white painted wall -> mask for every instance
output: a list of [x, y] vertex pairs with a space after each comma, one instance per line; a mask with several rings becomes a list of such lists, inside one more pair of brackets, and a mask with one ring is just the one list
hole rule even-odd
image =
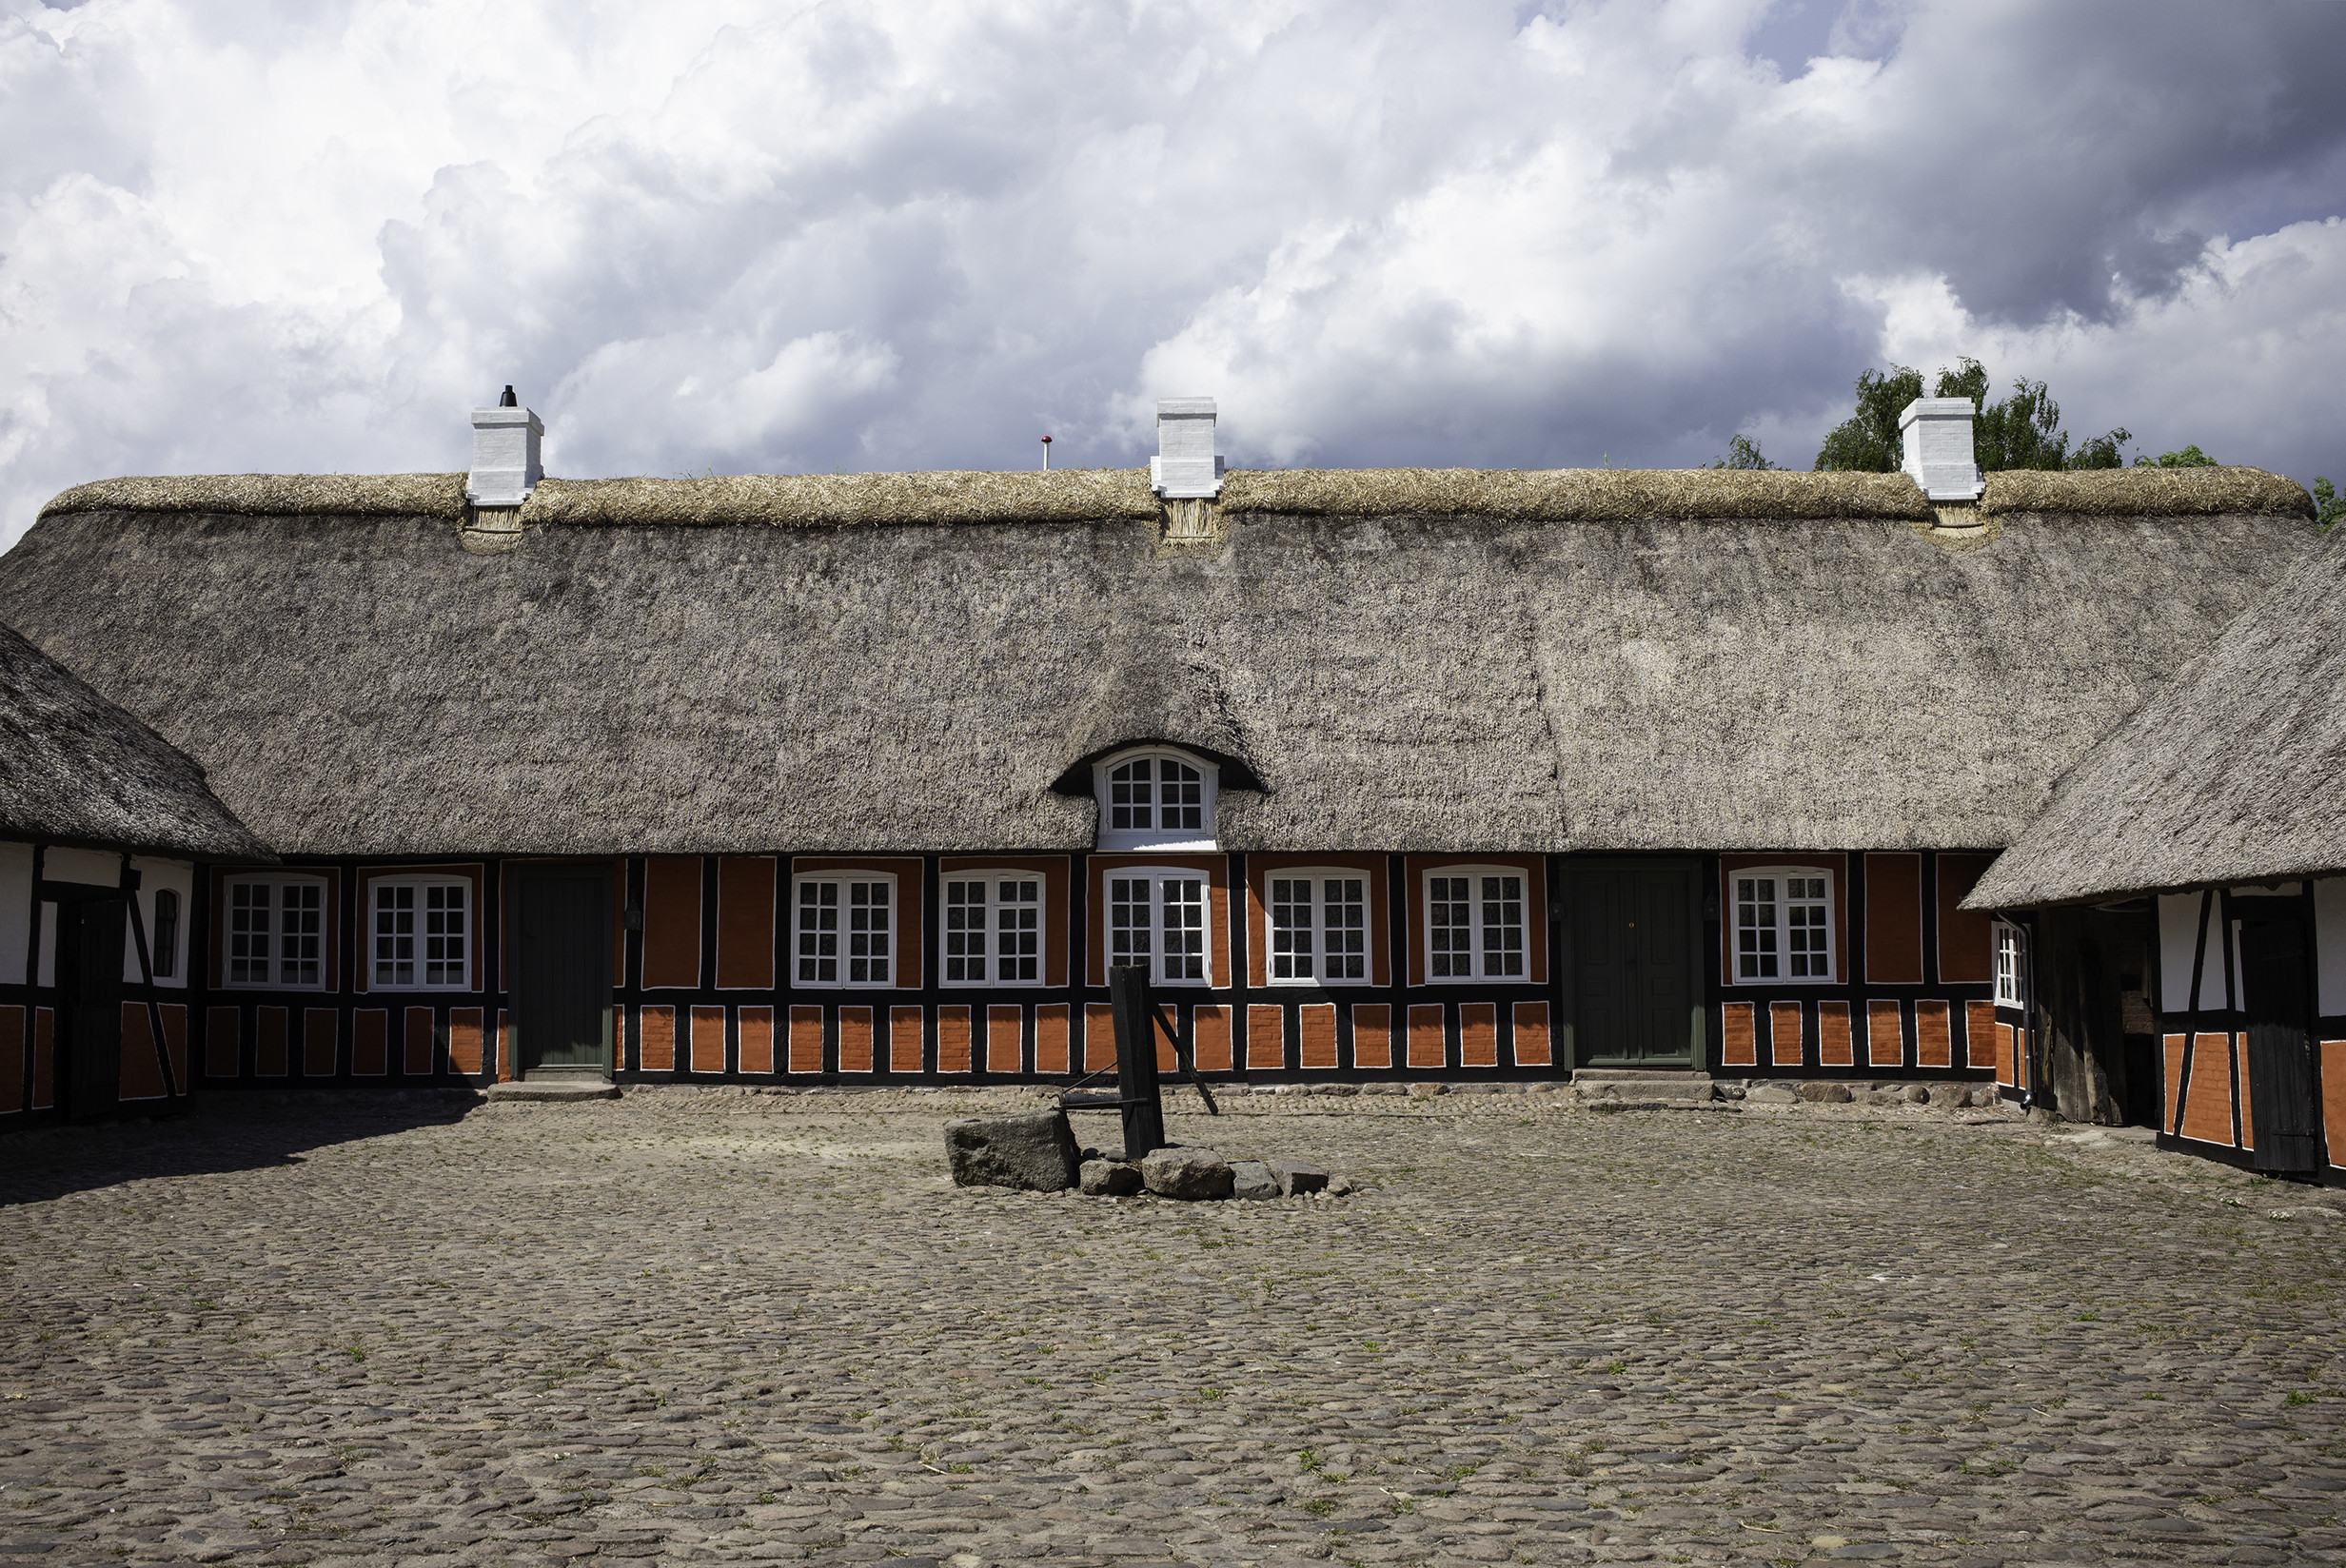
[[46, 880], [112, 887], [119, 887], [124, 857], [119, 853], [51, 847], [47, 850], [42, 865], [42, 875]]
[[[189, 931], [193, 909], [193, 867], [191, 862], [134, 856], [129, 864], [141, 873], [141, 887], [137, 895], [143, 924], [150, 945], [157, 940], [158, 929], [155, 922], [155, 891], [166, 888], [175, 891], [179, 898], [179, 927], [176, 937], [178, 962], [172, 966], [174, 971], [169, 977], [158, 975], [155, 985], [163, 989], [184, 989], [187, 984]], [[126, 929], [125, 979], [135, 983], [142, 978], [135, 935]], [[162, 957], [158, 951], [153, 956], [160, 968]]]
[[[2160, 895], [2158, 901], [2160, 951], [2160, 1009], [2167, 1012], [2183, 1012], [2190, 1007], [2191, 968], [2198, 938], [2197, 927], [2202, 893]], [[2226, 982], [2225, 939], [2220, 923], [2222, 899], [2214, 899], [2209, 915], [2200, 1000], [2202, 1009], [2220, 1009], [2232, 1006]]]
[[2316, 914], [2316, 937], [2318, 1010], [2323, 1017], [2346, 1014], [2346, 876], [2316, 880], [2313, 887]]
[[29, 843], [0, 843], [0, 983], [20, 984], [26, 980], [31, 916], [34, 847]]

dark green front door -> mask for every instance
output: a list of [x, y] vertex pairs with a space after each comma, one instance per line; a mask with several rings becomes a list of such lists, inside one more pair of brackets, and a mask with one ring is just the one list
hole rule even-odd
[[2301, 899], [2237, 897], [2230, 902], [2236, 922], [2246, 1024], [2247, 1086], [2255, 1168], [2281, 1172], [2318, 1171], [2322, 1158], [2310, 1036], [2312, 978], [2307, 924]]
[[604, 1069], [609, 1065], [610, 935], [607, 922], [613, 873], [607, 866], [517, 867], [510, 908], [515, 924], [513, 1002], [519, 1059], [523, 1071]]
[[1697, 965], [1696, 864], [1690, 861], [1569, 861], [1567, 871], [1569, 950], [1567, 1006], [1574, 1022], [1574, 1066], [1690, 1068], [1696, 1066]]

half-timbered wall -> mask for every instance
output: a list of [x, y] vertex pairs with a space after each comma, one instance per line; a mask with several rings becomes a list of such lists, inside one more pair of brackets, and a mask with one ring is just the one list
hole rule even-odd
[[[1112, 1060], [1105, 984], [1115, 943], [1117, 887], [1163, 876], [1194, 883], [1202, 925], [1197, 979], [1157, 980], [1156, 995], [1206, 1073], [1253, 1077], [1567, 1076], [1576, 1065], [1563, 887], [1574, 862], [1548, 855], [1138, 853], [642, 857], [610, 861], [615, 1067], [623, 1079], [766, 1082], [1053, 1079]], [[203, 990], [193, 1022], [199, 1086], [511, 1079], [519, 1070], [510, 1000], [507, 860], [344, 861], [209, 870], [202, 894]], [[1956, 910], [1988, 854], [1745, 854], [1702, 859], [1690, 1066], [1735, 1077], [1995, 1077], [2018, 1090], [2027, 1083], [2023, 1014], [1992, 1007], [1988, 923]], [[1812, 866], [1831, 876], [1830, 972], [1757, 982], [1735, 974], [1732, 912], [1737, 871]], [[369, 958], [371, 889], [419, 879], [465, 887], [471, 952], [463, 975], [437, 984], [382, 985]], [[232, 889], [245, 876], [314, 881], [325, 950], [314, 984], [233, 978], [227, 960]], [[956, 974], [951, 938], [968, 923], [965, 883], [1009, 879], [1035, 905], [1033, 978]], [[799, 940], [825, 908], [838, 912], [840, 932], [885, 895], [886, 973], [813, 967]], [[1479, 965], [1486, 939], [1520, 943], [1520, 973], [1462, 973], [1442, 903], [1464, 881], [1468, 951]], [[1279, 883], [1291, 902], [1313, 883], [1314, 973], [1281, 963]], [[1360, 919], [1367, 939], [1359, 976], [1326, 974], [1327, 920]], [[1519, 894], [1521, 929], [1487, 931], [1480, 894], [1488, 876]]]
[[79, 1115], [162, 1105], [189, 1087], [189, 970], [197, 869], [188, 862], [68, 846], [0, 841], [0, 1129], [49, 1120], [63, 1108], [60, 1051], [66, 1038], [63, 1013], [71, 1004], [56, 977], [58, 905], [35, 896], [40, 882], [118, 889], [126, 865], [138, 875], [139, 929], [146, 938], [153, 970], [151, 990], [129, 921], [125, 922], [119, 1055], [113, 1104], [74, 1107]]
[[2316, 1098], [2330, 1182], [2346, 1181], [2346, 877], [2257, 887], [2205, 889], [2158, 897], [2157, 1023], [2163, 1073], [2160, 1133], [2178, 1147], [2245, 1165], [2255, 1157], [2254, 1091], [2248, 1069], [2245, 1004], [2232, 900], [2240, 897], [2301, 899], [2314, 937], [2312, 1039]]

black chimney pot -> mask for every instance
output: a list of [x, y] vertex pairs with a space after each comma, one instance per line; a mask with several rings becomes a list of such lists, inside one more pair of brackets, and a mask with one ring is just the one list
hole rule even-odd
[[500, 406], [508, 407], [518, 406], [518, 401], [514, 388], [510, 383], [504, 387], [500, 402]]

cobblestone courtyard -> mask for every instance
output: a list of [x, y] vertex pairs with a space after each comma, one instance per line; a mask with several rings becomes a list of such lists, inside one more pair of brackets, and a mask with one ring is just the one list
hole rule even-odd
[[665, 1090], [584, 1106], [462, 1108], [432, 1100], [216, 1111], [173, 1124], [39, 1132], [0, 1143], [6, 1309], [0, 1354], [0, 1561], [529, 1562], [635, 1558], [1007, 1563], [1587, 1561], [2292, 1562], [2346, 1560], [2346, 1393], [2337, 1356], [2346, 1224], [2313, 1194], [2123, 1142], [1929, 1112], [1811, 1108], [1590, 1113], [1546, 1096], [1239, 1100], [1220, 1121], [1179, 1114], [1174, 1133], [1237, 1155], [1314, 1156], [1370, 1189], [1350, 1198], [1198, 1205], [955, 1190], [943, 1180], [939, 1123], [981, 1095], [744, 1097]]

